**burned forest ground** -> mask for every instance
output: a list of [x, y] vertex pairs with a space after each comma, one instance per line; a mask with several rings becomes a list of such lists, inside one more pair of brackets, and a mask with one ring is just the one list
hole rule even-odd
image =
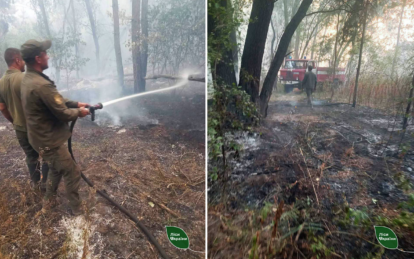
[[[412, 120], [401, 144], [401, 118], [367, 107], [354, 108], [345, 104], [331, 104], [317, 99], [313, 110], [306, 105], [305, 95], [292, 93], [274, 98], [269, 105], [268, 116], [254, 132], [234, 134], [230, 137], [243, 147], [228, 154], [229, 178], [225, 185], [219, 180], [215, 181], [209, 180], [208, 240], [209, 258], [411, 258], [412, 254], [382, 248], [377, 242], [374, 231], [374, 225], [390, 227], [398, 236], [399, 248], [408, 251], [414, 251], [414, 196], [411, 188], [414, 181], [414, 151], [414, 128]], [[209, 161], [209, 168], [221, 165], [214, 161]]]
[[[104, 190], [115, 200], [121, 204], [141, 221], [155, 237], [171, 258], [203, 258], [204, 254], [175, 248], [167, 239], [165, 226], [176, 226], [182, 228], [188, 235], [191, 249], [203, 252], [205, 248], [205, 116], [205, 102], [204, 85], [199, 83], [191, 83], [175, 90], [136, 98], [107, 107], [97, 112], [96, 122], [92, 122], [89, 116], [78, 120], [73, 132], [73, 149], [75, 157], [84, 174], [94, 183], [97, 189]], [[62, 182], [59, 188], [58, 207], [49, 213], [42, 214], [41, 209], [42, 194], [29, 189], [29, 179], [23, 153], [18, 143], [11, 125], [5, 119], [0, 118], [0, 258], [160, 258], [156, 249], [133, 222], [81, 180], [80, 194], [86, 211], [85, 215], [76, 217], [70, 216]], [[92, 87], [64, 93], [72, 99], [91, 103], [110, 100], [112, 96], [102, 93], [106, 90]], [[166, 86], [158, 83], [148, 83], [147, 91]]]

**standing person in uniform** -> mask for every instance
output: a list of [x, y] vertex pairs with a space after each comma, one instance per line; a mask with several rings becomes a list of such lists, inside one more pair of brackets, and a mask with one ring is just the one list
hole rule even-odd
[[49, 169], [47, 163], [43, 163], [42, 168], [42, 173], [43, 177], [41, 182], [39, 155], [30, 144], [28, 138], [25, 117], [22, 106], [21, 99], [21, 83], [24, 76], [25, 67], [25, 63], [22, 57], [19, 49], [13, 48], [7, 48], [4, 54], [4, 58], [8, 66], [8, 69], [0, 80], [0, 110], [5, 118], [9, 120], [13, 125], [18, 141], [26, 156], [26, 163], [28, 167], [30, 178], [31, 179], [30, 184], [33, 189], [39, 188], [45, 190], [48, 171]]
[[302, 83], [303, 88], [306, 90], [307, 97], [308, 103], [312, 108], [312, 94], [316, 89], [317, 82], [317, 78], [315, 74], [312, 71], [313, 67], [312, 66], [308, 66], [308, 72], [306, 72], [303, 80]]
[[48, 56], [46, 52], [52, 45], [50, 40], [39, 42], [35, 40], [29, 40], [21, 46], [21, 53], [27, 67], [27, 71], [22, 81], [22, 99], [23, 109], [25, 113], [28, 132], [29, 141], [33, 148], [37, 150], [45, 161], [48, 162], [50, 168], [49, 179], [46, 190], [46, 194], [44, 198], [42, 211], [45, 212], [56, 205], [56, 196], [58, 187], [62, 177], [64, 178], [66, 193], [69, 203], [73, 215], [78, 215], [82, 213], [80, 196], [78, 191], [80, 186], [81, 172], [77, 165], [72, 159], [67, 147], [64, 145], [71, 135], [69, 128], [68, 123], [80, 117], [84, 117], [89, 114], [89, 110], [84, 108], [89, 104], [72, 101], [65, 99], [59, 94], [53, 81], [42, 72], [48, 68]]

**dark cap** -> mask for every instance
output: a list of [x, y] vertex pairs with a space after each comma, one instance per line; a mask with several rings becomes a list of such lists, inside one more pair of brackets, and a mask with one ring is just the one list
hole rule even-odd
[[45, 51], [50, 48], [52, 44], [50, 40], [48, 40], [40, 42], [33, 39], [26, 41], [21, 47], [21, 51], [22, 57], [23, 59], [34, 58], [37, 56], [39, 56], [42, 51]]

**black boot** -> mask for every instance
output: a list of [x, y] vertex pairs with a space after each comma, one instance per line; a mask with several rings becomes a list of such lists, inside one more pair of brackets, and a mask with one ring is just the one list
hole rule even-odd
[[40, 187], [41, 191], [45, 192], [46, 190], [46, 184], [48, 176], [49, 167], [47, 163], [45, 162], [43, 162], [42, 167], [42, 182], [41, 180]]
[[37, 164], [28, 164], [28, 167], [31, 181], [35, 182], [33, 183], [38, 183], [40, 180], [40, 176], [39, 163], [35, 163]]
[[37, 189], [39, 184], [40, 178], [39, 162], [34, 164], [28, 164], [28, 166], [30, 177], [30, 181], [31, 179], [30, 185], [32, 189]]
[[45, 162], [43, 162], [42, 167], [42, 183], [46, 183], [48, 176], [49, 167], [47, 163]]

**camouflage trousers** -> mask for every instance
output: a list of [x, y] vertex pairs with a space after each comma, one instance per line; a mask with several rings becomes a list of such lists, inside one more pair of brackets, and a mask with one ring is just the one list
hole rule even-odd
[[42, 174], [42, 177], [41, 177], [40, 168], [39, 155], [37, 151], [31, 146], [28, 139], [27, 132], [16, 130], [15, 129], [16, 136], [20, 145], [24, 152], [26, 156], [26, 163], [28, 167], [31, 180], [35, 183], [39, 182], [41, 178], [43, 183], [47, 183], [46, 182], [48, 175], [49, 168], [47, 163], [43, 162], [41, 170]]
[[56, 196], [59, 185], [62, 178], [63, 177], [65, 185], [66, 195], [69, 201], [69, 204], [72, 210], [80, 208], [81, 202], [78, 190], [80, 186], [81, 172], [77, 164], [73, 160], [68, 150], [66, 145], [62, 145], [56, 148], [40, 150], [40, 152], [44, 160], [49, 164], [50, 170], [48, 178], [49, 178], [46, 189], [45, 200], [48, 201]]

